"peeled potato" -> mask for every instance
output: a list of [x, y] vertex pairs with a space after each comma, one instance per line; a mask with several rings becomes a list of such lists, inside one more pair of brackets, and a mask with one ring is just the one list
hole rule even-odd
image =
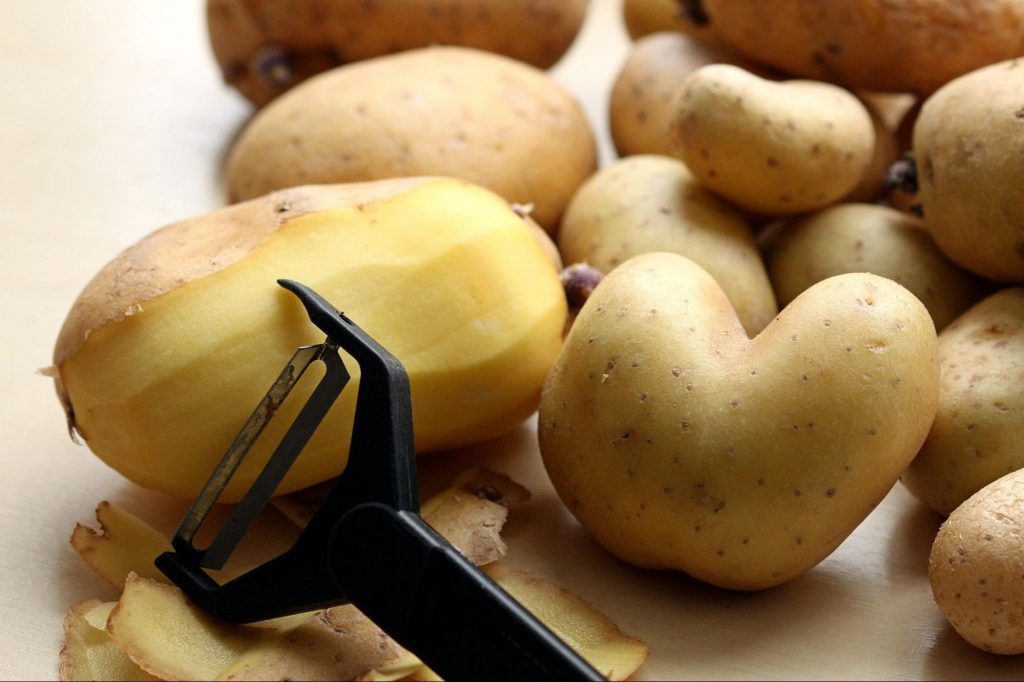
[[[323, 340], [297, 300], [275, 283], [282, 276], [304, 282], [341, 309], [404, 364], [411, 386], [415, 440], [421, 453], [485, 440], [511, 429], [534, 411], [543, 379], [560, 345], [567, 308], [558, 274], [529, 224], [498, 195], [459, 180], [420, 178], [338, 186], [313, 186], [284, 191], [164, 228], [133, 245], [108, 264], [85, 288], [66, 319], [54, 352], [58, 390], [69, 419], [96, 455], [127, 477], [144, 486], [184, 497], [194, 497], [296, 347]], [[337, 476], [344, 466], [355, 401], [359, 369], [349, 361], [351, 381], [283, 481], [279, 495]], [[221, 501], [234, 502], [247, 490], [311, 391], [318, 367], [314, 365], [285, 401], [227, 487]]]

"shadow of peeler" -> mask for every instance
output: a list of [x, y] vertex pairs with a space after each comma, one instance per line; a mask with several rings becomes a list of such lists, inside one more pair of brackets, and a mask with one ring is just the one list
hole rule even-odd
[[[358, 326], [308, 287], [286, 279], [278, 283], [300, 299], [313, 323], [328, 336], [323, 344], [302, 347], [295, 353], [235, 439], [183, 519], [172, 541], [173, 550], [158, 557], [155, 564], [195, 603], [214, 617], [241, 624], [350, 603], [445, 679], [604, 679], [596, 670], [422, 520], [419, 511], [409, 381], [402, 364]], [[350, 379], [338, 348], [353, 356], [361, 371], [348, 463], [337, 483], [290, 550], [220, 586], [203, 569], [221, 569]], [[193, 545], [194, 536], [246, 454], [306, 368], [320, 360], [327, 370], [250, 489], [206, 550]]]

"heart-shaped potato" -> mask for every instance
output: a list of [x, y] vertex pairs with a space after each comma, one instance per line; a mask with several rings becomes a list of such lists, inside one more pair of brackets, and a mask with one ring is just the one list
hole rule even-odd
[[785, 582], [812, 568], [836, 548], [889, 491], [922, 444], [935, 414], [938, 396], [937, 339], [925, 306], [899, 284], [871, 274], [845, 274], [817, 283], [796, 299], [760, 334], [749, 340], [719, 285], [693, 262], [672, 253], [639, 255], [611, 272], [598, 286], [576, 320], [544, 387], [538, 428], [541, 451], [549, 475], [562, 500], [597, 540], [620, 558], [643, 567], [680, 569], [699, 579], [733, 589], [761, 589]]

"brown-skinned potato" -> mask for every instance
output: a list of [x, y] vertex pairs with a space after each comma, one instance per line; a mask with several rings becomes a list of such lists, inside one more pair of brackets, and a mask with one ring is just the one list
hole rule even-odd
[[1024, 54], [1024, 5], [1017, 0], [787, 0], [701, 0], [701, 5], [709, 18], [709, 27], [720, 41], [746, 57], [800, 77], [831, 81], [845, 86], [927, 95], [956, 77], [983, 66]]
[[544, 69], [553, 65], [569, 49], [583, 22], [590, 0], [376, 0], [372, 3], [361, 0], [263, 0], [207, 0], [207, 21], [211, 45], [226, 81], [259, 107], [310, 76], [343, 64], [434, 44], [465, 46], [503, 54]]

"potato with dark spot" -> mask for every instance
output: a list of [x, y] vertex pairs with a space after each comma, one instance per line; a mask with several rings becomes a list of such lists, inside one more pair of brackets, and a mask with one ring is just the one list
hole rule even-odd
[[660, 32], [642, 38], [634, 43], [614, 82], [609, 104], [610, 128], [614, 144], [620, 156], [645, 153], [671, 154], [668, 136], [673, 97], [681, 82], [694, 71], [702, 66], [713, 63], [727, 63], [739, 66], [749, 71], [761, 73], [757, 66], [728, 50], [677, 32]]
[[939, 338], [939, 356], [941, 371], [940, 399], [936, 417], [924, 446], [903, 476], [903, 482], [914, 495], [942, 514], [948, 514], [978, 490], [1007, 473], [1024, 468], [1024, 288], [1012, 288], [994, 294], [967, 311], [942, 332]]
[[652, 33], [667, 31], [680, 32], [698, 37], [705, 41], [715, 41], [714, 32], [710, 25], [699, 0], [622, 0], [622, 14], [624, 23], [630, 37], [635, 40]]
[[951, 263], [935, 245], [920, 218], [891, 208], [870, 204], [840, 204], [774, 228], [774, 234], [765, 235], [768, 272], [781, 305], [786, 305], [814, 283], [839, 274], [857, 272], [868, 272], [891, 279], [905, 287], [923, 302], [939, 331], [986, 294], [987, 286], [981, 280]]
[[596, 169], [596, 143], [584, 114], [568, 92], [542, 71], [506, 57], [468, 48], [437, 47], [415, 50], [345, 66], [317, 76], [274, 101], [253, 119], [232, 149], [227, 168], [227, 184], [231, 201], [248, 199], [278, 189], [304, 184], [328, 184], [422, 175], [449, 175], [481, 185], [518, 204], [533, 204], [532, 218], [551, 232], [574, 190]]
[[544, 69], [554, 64], [569, 48], [582, 25], [589, 0], [313, 0], [207, 0], [207, 19], [211, 45], [226, 81], [259, 107], [310, 76], [343, 64], [435, 44], [470, 47], [502, 54]]
[[743, 208], [769, 215], [790, 215], [818, 209], [837, 201], [853, 190], [867, 171], [875, 148], [875, 134], [870, 114], [854, 95], [834, 85], [809, 81], [771, 82], [732, 65], [714, 64], [699, 68], [684, 81], [675, 95], [670, 133], [673, 154], [684, 161], [700, 182]]
[[1017, 0], [704, 0], [700, 3], [710, 21], [708, 27], [722, 43], [749, 58], [801, 77], [831, 81], [849, 87], [859, 87], [894, 92], [931, 93], [953, 78], [983, 66], [1024, 54], [1024, 3]]
[[929, 572], [934, 598], [954, 629], [970, 643], [988, 652], [1011, 655], [1024, 653], [1024, 469], [1005, 475], [977, 492], [956, 509], [941, 527], [932, 547], [929, 563]]
[[894, 282], [869, 274], [844, 274], [816, 284], [786, 308], [755, 339], [748, 338], [720, 286], [695, 263], [675, 254], [654, 253], [635, 257], [607, 275], [581, 310], [544, 385], [538, 427], [540, 448], [549, 477], [570, 511], [602, 545], [624, 560], [642, 567], [681, 570], [699, 579], [727, 588], [753, 590], [775, 586], [806, 572], [831, 553], [889, 491], [921, 445], [934, 416], [938, 393], [936, 335], [928, 312], [914, 296]]
[[957, 264], [987, 278], [1010, 283], [1024, 283], [1024, 203], [1021, 192], [1024, 187], [1024, 58], [989, 66], [954, 80], [925, 101], [914, 126], [914, 146], [921, 203], [926, 221], [939, 247]]
[[640, 155], [622, 159], [591, 177], [575, 194], [566, 211], [558, 237], [560, 251], [568, 262], [585, 261], [606, 273], [633, 256], [654, 251], [674, 252], [691, 259], [713, 276], [728, 296], [749, 335], [757, 335], [778, 313], [773, 292], [750, 227], [739, 211], [699, 184], [679, 160], [653, 155]]

